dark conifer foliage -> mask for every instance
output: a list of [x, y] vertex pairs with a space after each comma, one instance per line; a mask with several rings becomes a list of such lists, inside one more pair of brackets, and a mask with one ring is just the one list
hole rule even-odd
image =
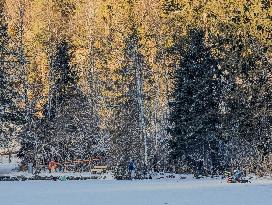
[[57, 47], [55, 56], [52, 56], [53, 62], [52, 66], [53, 84], [51, 88], [51, 92], [50, 94], [49, 101], [45, 106], [45, 115], [50, 118], [54, 118], [56, 111], [61, 105], [66, 100], [73, 95], [77, 87], [77, 77], [76, 73], [71, 66], [71, 48], [70, 44], [66, 41], [62, 41]]
[[38, 143], [36, 147], [32, 147], [32, 150], [27, 153], [31, 155], [35, 162], [46, 163], [52, 160], [62, 161], [80, 159], [86, 159], [96, 155], [103, 154], [104, 150], [100, 147], [99, 140], [99, 129], [92, 114], [92, 108], [86, 95], [82, 91], [78, 85], [76, 73], [71, 66], [72, 50], [68, 42], [64, 41], [59, 44], [56, 51], [56, 55], [52, 57], [54, 59], [53, 63], [52, 72], [53, 85], [50, 89], [49, 98], [44, 110], [45, 116], [41, 119], [36, 131]]
[[[127, 162], [131, 159], [135, 159], [139, 162], [138, 166], [142, 166], [143, 150], [144, 150], [143, 143], [143, 134], [141, 117], [141, 108], [139, 102], [139, 98], [143, 99], [142, 91], [139, 87], [139, 82], [142, 78], [143, 61], [143, 57], [139, 51], [140, 44], [139, 43], [139, 38], [136, 30], [134, 27], [133, 31], [126, 41], [125, 52], [125, 59], [123, 63], [123, 68], [121, 72], [116, 75], [120, 75], [120, 80], [116, 82], [117, 89], [118, 92], [124, 88], [126, 88], [120, 97], [116, 99], [115, 104], [116, 107], [114, 116], [115, 116], [114, 120], [115, 124], [114, 131], [112, 131], [114, 138], [112, 142], [113, 144], [112, 155], [114, 158], [113, 160], [118, 164], [119, 168], [118, 172], [125, 173], [127, 166]], [[120, 146], [123, 149], [119, 149]]]
[[[189, 158], [197, 161], [200, 160], [206, 163], [211, 161], [210, 168], [218, 168], [219, 164], [218, 159], [220, 132], [219, 128], [220, 126], [219, 106], [221, 90], [220, 85], [220, 73], [218, 67], [218, 62], [212, 57], [210, 49], [205, 44], [203, 31], [199, 30], [191, 30], [187, 39], [182, 39], [180, 44], [175, 48], [181, 56], [180, 57], [180, 61], [175, 72], [174, 78], [175, 82], [175, 89], [171, 106], [171, 113], [170, 120], [172, 124], [170, 131], [173, 137], [171, 141], [172, 155], [174, 159], [178, 159]], [[187, 47], [181, 45], [185, 45], [188, 41]]]
[[[248, 164], [255, 169], [264, 163], [263, 159], [268, 157], [271, 152], [271, 77], [271, 63], [266, 52], [266, 48], [253, 38], [248, 41], [245, 41], [239, 37], [229, 36], [228, 39], [220, 52], [224, 53], [224, 56], [221, 60], [221, 69], [225, 71], [226, 75], [224, 77], [225, 84], [222, 96], [224, 98], [225, 110], [222, 119], [222, 124], [224, 139], [226, 139], [227, 152], [225, 156], [225, 162], [230, 164], [231, 158], [233, 166], [244, 166], [240, 159], [245, 159], [243, 163]], [[253, 51], [246, 56], [242, 56], [246, 49]], [[252, 157], [257, 155], [260, 157]]]
[[56, 85], [57, 91], [59, 95], [60, 100], [64, 100], [66, 96], [70, 94], [69, 92], [76, 86], [76, 82], [77, 78], [75, 71], [72, 70], [71, 63], [71, 47], [68, 42], [64, 41], [60, 43], [60, 44], [57, 48], [54, 65], [53, 64], [56, 74]]
[[16, 102], [18, 101], [19, 95], [15, 87], [16, 82], [13, 73], [16, 62], [10, 62], [12, 59], [16, 61], [16, 57], [9, 48], [10, 38], [7, 31], [8, 27], [5, 16], [4, 5], [5, 1], [1, 1], [0, 4], [0, 147], [4, 147], [11, 142], [11, 136], [15, 136], [16, 130], [16, 126], [22, 123], [23, 118], [19, 108]]
[[51, 160], [64, 161], [78, 159], [86, 159], [100, 155], [105, 156], [107, 163], [114, 171], [117, 166], [122, 176], [128, 173], [127, 166], [130, 160], [134, 159], [137, 165], [138, 176], [143, 175], [150, 171], [205, 172], [210, 175], [225, 170], [241, 169], [248, 173], [272, 174], [272, 90], [271, 39], [271, 3], [267, 0], [236, 1], [132, 0], [0, 0], [0, 154], [6, 150], [17, 152], [20, 148], [19, 155], [23, 162], [32, 162], [37, 165], [45, 165]]

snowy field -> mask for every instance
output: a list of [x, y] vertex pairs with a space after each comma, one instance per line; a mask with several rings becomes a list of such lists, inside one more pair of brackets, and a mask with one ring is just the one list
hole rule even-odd
[[124, 181], [108, 180], [67, 181], [37, 181], [15, 182], [0, 182], [0, 204], [3, 205], [272, 205], [272, 180], [255, 180], [250, 184], [229, 184], [219, 179], [205, 179], [197, 180], [193, 179], [177, 180], [163, 180]]

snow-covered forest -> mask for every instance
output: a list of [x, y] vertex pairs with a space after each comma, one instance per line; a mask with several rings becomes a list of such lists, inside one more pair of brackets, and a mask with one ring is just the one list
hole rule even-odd
[[206, 174], [218, 174], [229, 169], [241, 169], [248, 173], [263, 175], [272, 173], [272, 84], [271, 15], [272, 9], [270, 0], [196, 0], [192, 1], [188, 0], [0, 0], [0, 153], [18, 151], [18, 155], [24, 163], [47, 164], [53, 160], [61, 163], [70, 160], [84, 160], [93, 157], [101, 157], [106, 165], [121, 173], [127, 169], [128, 162], [133, 158], [136, 162], [138, 172], [155, 171], [169, 171], [179, 173], [193, 173], [200, 171]]

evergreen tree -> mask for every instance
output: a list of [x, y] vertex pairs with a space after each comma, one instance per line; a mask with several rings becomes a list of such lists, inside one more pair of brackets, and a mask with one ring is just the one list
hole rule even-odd
[[[252, 37], [246, 40], [234, 35], [225, 36], [225, 44], [220, 52], [224, 53], [220, 64], [222, 69], [228, 74], [225, 77], [226, 85], [223, 94], [225, 105], [225, 113], [222, 119], [223, 136], [226, 140], [225, 145], [228, 153], [225, 156], [225, 161], [228, 166], [235, 167], [239, 166], [242, 167], [249, 163], [251, 168], [263, 166], [263, 159], [271, 154], [271, 115], [269, 111], [271, 106], [271, 84], [269, 81], [269, 76], [271, 72], [271, 63], [269, 63], [268, 56], [266, 52], [266, 47]], [[245, 53], [250, 49], [251, 53]], [[241, 159], [244, 159], [242, 163]]]
[[75, 71], [72, 70], [71, 63], [71, 59], [72, 57], [70, 51], [71, 53], [71, 47], [68, 42], [64, 41], [65, 42], [61, 42], [57, 49], [54, 65], [54, 69], [56, 69], [56, 75], [57, 73], [56, 80], [56, 85], [57, 91], [59, 94], [60, 101], [63, 101], [67, 95], [71, 94], [72, 89], [76, 86], [76, 82], [77, 78]]
[[127, 168], [127, 164], [130, 159], [135, 159], [139, 170], [143, 169], [145, 165], [145, 149], [147, 145], [145, 142], [145, 124], [143, 102], [143, 92], [142, 88], [143, 84], [142, 80], [143, 58], [139, 51], [139, 37], [135, 28], [134, 27], [132, 33], [128, 37], [126, 41], [125, 52], [125, 58], [122, 69], [118, 73], [120, 80], [116, 82], [117, 92], [121, 92], [123, 94], [117, 98], [115, 102], [116, 107], [114, 117], [115, 115], [114, 121], [116, 125], [113, 129], [112, 133], [114, 137], [112, 151], [112, 155], [115, 156], [120, 167], [119, 171], [124, 172]]
[[71, 66], [70, 44], [64, 41], [57, 47], [56, 56], [54, 56], [53, 73], [54, 84], [50, 89], [49, 100], [45, 106], [44, 113], [44, 117], [38, 121], [35, 131], [29, 140], [23, 144], [21, 151], [21, 157], [23, 157], [25, 161], [31, 161], [37, 163], [47, 163], [51, 160], [56, 160], [60, 162], [79, 159], [87, 159], [94, 156], [104, 154], [104, 147], [100, 143], [99, 129], [92, 113], [92, 106], [87, 97], [81, 90], [77, 83], [77, 74]]
[[[176, 48], [180, 56], [180, 62], [176, 69], [174, 78], [175, 84], [174, 95], [174, 99], [170, 106], [171, 108], [171, 113], [170, 120], [172, 124], [170, 131], [172, 138], [170, 145], [172, 149], [172, 158], [179, 160], [186, 159], [187, 162], [194, 161], [200, 161], [211, 171], [219, 168], [219, 150], [220, 132], [219, 128], [220, 124], [219, 103], [220, 99], [220, 84], [219, 77], [218, 62], [212, 57], [210, 49], [204, 44], [204, 33], [200, 30], [191, 30], [187, 39], [183, 39], [179, 45]], [[191, 168], [195, 168], [196, 164], [192, 163]], [[182, 56], [184, 51], [186, 55]]]
[[77, 77], [76, 72], [72, 69], [71, 64], [71, 47], [68, 42], [64, 41], [62, 41], [57, 48], [55, 56], [50, 57], [53, 59], [53, 67], [51, 68], [53, 72], [53, 85], [50, 89], [49, 97], [49, 101], [45, 106], [45, 115], [51, 119], [55, 116], [58, 108], [61, 107], [61, 104], [71, 97], [77, 88]]
[[11, 52], [9, 48], [9, 36], [7, 30], [8, 26], [5, 20], [5, 14], [4, 8], [5, 2], [1, 0], [0, 7], [0, 147], [10, 146], [9, 145], [12, 141], [11, 137], [15, 135], [17, 127], [22, 121], [22, 117], [18, 107], [16, 103], [18, 99], [18, 94], [16, 91], [14, 77], [12, 71], [14, 68], [14, 63], [16, 66], [16, 63], [9, 62], [9, 58], [13, 57]]

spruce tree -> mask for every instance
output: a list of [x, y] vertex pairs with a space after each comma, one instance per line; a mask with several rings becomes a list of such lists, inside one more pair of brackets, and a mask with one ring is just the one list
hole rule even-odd
[[17, 102], [18, 98], [18, 94], [15, 87], [14, 76], [12, 76], [12, 70], [16, 64], [8, 61], [12, 54], [9, 48], [9, 40], [10, 40], [7, 29], [9, 28], [5, 20], [5, 12], [4, 10], [5, 2], [1, 0], [0, 7], [0, 147], [8, 146], [12, 142], [11, 138], [16, 132], [17, 127], [22, 121], [22, 117], [16, 102]]
[[61, 42], [57, 49], [57, 50], [54, 67], [56, 70], [57, 75], [56, 82], [57, 91], [59, 94], [60, 100], [63, 101], [67, 95], [71, 94], [72, 89], [74, 89], [76, 85], [76, 79], [77, 79], [75, 71], [72, 70], [71, 63], [71, 59], [72, 57], [70, 51], [71, 53], [71, 47], [68, 42], [64, 41], [62, 42]]
[[125, 172], [127, 168], [127, 164], [131, 158], [137, 160], [137, 165], [142, 167], [143, 165], [144, 148], [143, 143], [143, 131], [141, 125], [141, 112], [139, 102], [139, 98], [143, 97], [139, 92], [138, 85], [139, 81], [136, 69], [138, 69], [140, 76], [142, 67], [138, 67], [142, 64], [143, 59], [139, 51], [139, 38], [136, 29], [133, 29], [133, 32], [128, 36], [126, 40], [125, 53], [125, 59], [123, 63], [123, 66], [117, 74], [120, 80], [116, 81], [117, 92], [121, 92], [123, 94], [115, 100], [115, 105], [116, 107], [114, 115], [116, 117], [114, 118], [115, 126], [112, 134], [114, 137], [112, 149], [112, 154], [115, 155], [117, 164], [119, 164], [119, 172]]
[[66, 41], [62, 41], [57, 47], [55, 55], [50, 57], [53, 59], [52, 69], [51, 67], [53, 78], [53, 84], [51, 88], [50, 87], [50, 91], [49, 96], [50, 94], [49, 102], [45, 106], [45, 115], [51, 119], [53, 119], [55, 116], [58, 108], [60, 108], [61, 104], [71, 97], [76, 90], [77, 88], [77, 77], [76, 72], [72, 69], [71, 64], [71, 48], [70, 44]]
[[[243, 167], [243, 166], [260, 167], [263, 165], [264, 158], [268, 157], [272, 150], [271, 145], [271, 84], [269, 78], [271, 71], [271, 67], [265, 46], [252, 37], [246, 40], [238, 36], [231, 35], [225, 37], [225, 44], [220, 52], [224, 53], [221, 64], [222, 69], [227, 71], [226, 80], [227, 85], [224, 94], [226, 111], [223, 120], [222, 126], [224, 130], [223, 136], [226, 140], [225, 144], [228, 154], [224, 156], [226, 164], [233, 167], [238, 166]], [[247, 49], [253, 52], [245, 54]]]
[[[39, 136], [40, 149], [39, 150], [41, 158], [39, 160], [48, 162], [53, 159], [61, 162], [62, 161], [80, 159], [86, 159], [102, 153], [103, 151], [99, 143], [99, 128], [95, 122], [95, 118], [92, 114], [92, 104], [89, 102], [87, 97], [82, 91], [78, 85], [77, 74], [71, 65], [71, 47], [69, 43], [63, 40], [58, 46], [55, 54], [52, 68], [54, 81], [49, 94], [49, 102], [45, 105], [44, 116], [37, 132]], [[46, 146], [42, 145], [47, 142]]]
[[172, 126], [170, 130], [172, 137], [170, 144], [172, 151], [172, 157], [177, 160], [182, 160], [188, 162], [191, 169], [195, 169], [205, 163], [210, 172], [219, 168], [219, 157], [220, 123], [219, 105], [220, 97], [220, 87], [218, 63], [212, 56], [209, 48], [205, 44], [203, 31], [194, 29], [189, 32], [189, 36], [181, 41], [175, 48], [179, 54], [181, 59], [174, 75], [175, 86], [173, 96], [173, 101], [170, 105], [171, 110], [170, 119]]

